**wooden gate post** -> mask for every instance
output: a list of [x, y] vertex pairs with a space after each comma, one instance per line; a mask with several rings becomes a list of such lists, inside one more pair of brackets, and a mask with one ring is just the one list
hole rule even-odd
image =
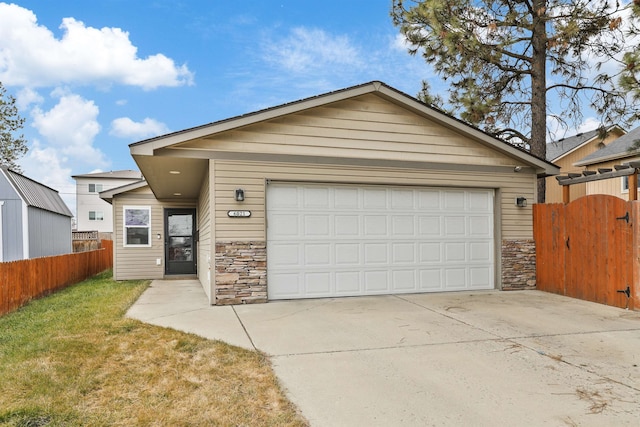
[[628, 177], [628, 197], [629, 201], [633, 201], [637, 200], [638, 182], [638, 171], [636, 168], [634, 173]]

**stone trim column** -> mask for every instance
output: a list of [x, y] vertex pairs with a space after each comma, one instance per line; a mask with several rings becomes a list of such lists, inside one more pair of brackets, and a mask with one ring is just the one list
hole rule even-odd
[[536, 289], [536, 252], [534, 240], [502, 240], [502, 290]]
[[215, 278], [216, 298], [215, 305], [228, 305], [267, 302], [266, 248], [266, 242], [262, 241], [239, 242], [235, 241], [225, 242], [217, 241], [216, 245], [215, 262], [216, 273]]

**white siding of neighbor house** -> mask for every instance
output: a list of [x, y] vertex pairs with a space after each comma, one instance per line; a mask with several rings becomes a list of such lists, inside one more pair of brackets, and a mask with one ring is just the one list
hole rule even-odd
[[[196, 203], [175, 201], [168, 202], [158, 201], [147, 186], [139, 189], [118, 195], [113, 200], [113, 206], [115, 221], [114, 242], [115, 254], [113, 274], [115, 280], [146, 279], [158, 279], [164, 277], [164, 243], [165, 239], [164, 222], [164, 208], [194, 208]], [[124, 247], [123, 242], [123, 206], [151, 206], [151, 224], [150, 237], [151, 247]], [[161, 265], [157, 265], [156, 259], [161, 259]], [[159, 232], [162, 239], [156, 239]]]
[[[265, 213], [266, 180], [281, 181], [339, 183], [374, 184], [395, 186], [450, 187], [496, 189], [496, 219], [501, 238], [506, 239], [531, 239], [533, 235], [532, 215], [531, 206], [535, 199], [536, 176], [532, 174], [409, 169], [403, 168], [379, 168], [330, 165], [227, 161], [215, 161], [215, 173], [210, 183], [215, 190], [215, 209], [216, 221], [215, 238], [219, 241], [244, 240], [266, 240]], [[251, 218], [228, 218], [227, 211], [236, 209], [251, 210]], [[245, 202], [235, 202], [233, 198], [233, 190], [239, 187], [245, 189]], [[515, 197], [523, 196], [527, 198], [529, 205], [525, 208], [515, 207]]]
[[[139, 179], [108, 178], [94, 177], [89, 178], [83, 177], [76, 177], [76, 228], [80, 231], [86, 231], [113, 232], [113, 215], [112, 206], [107, 202], [99, 197], [98, 192], [89, 193], [89, 184], [97, 184], [102, 185], [102, 191], [104, 191], [135, 182]], [[90, 220], [89, 215], [90, 211], [103, 212], [103, 220]]]

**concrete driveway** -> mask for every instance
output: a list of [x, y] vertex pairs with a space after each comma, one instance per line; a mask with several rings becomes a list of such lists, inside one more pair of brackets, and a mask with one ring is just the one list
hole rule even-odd
[[640, 312], [632, 312], [536, 291], [429, 294], [286, 301], [257, 305], [209, 307], [197, 281], [155, 281], [130, 310], [128, 315], [146, 322], [178, 329], [252, 349], [256, 348], [270, 355], [276, 373], [293, 401], [313, 426], [404, 426], [449, 425], [500, 426], [529, 425], [607, 426], [640, 425]]

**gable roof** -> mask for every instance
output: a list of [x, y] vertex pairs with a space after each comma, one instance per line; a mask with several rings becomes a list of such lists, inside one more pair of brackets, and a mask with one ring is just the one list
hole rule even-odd
[[127, 184], [117, 187], [103, 191], [99, 193], [99, 197], [109, 203], [112, 203], [112, 200], [115, 195], [123, 193], [130, 191], [147, 186], [148, 186], [147, 182], [143, 179], [138, 180], [138, 181]]
[[[196, 139], [210, 137], [214, 135], [279, 118], [367, 94], [374, 94], [411, 112], [444, 127], [513, 159], [515, 164], [532, 168], [539, 177], [559, 174], [559, 167], [524, 150], [488, 134], [441, 111], [431, 107], [410, 96], [379, 81], [367, 83], [323, 94], [274, 107], [141, 141], [130, 145], [130, 152], [157, 198], [170, 198], [175, 188], [188, 188], [191, 192], [183, 197], [197, 198], [197, 189], [207, 169], [208, 158], [192, 153], [181, 155], [179, 144]], [[170, 182], [163, 178], [172, 169], [179, 169], [188, 172], [172, 177]]]
[[[550, 161], [554, 162], [592, 141], [597, 140], [600, 134], [599, 129], [595, 129], [590, 131], [576, 134], [576, 135], [547, 143], [546, 158]], [[616, 125], [612, 125], [605, 130], [607, 134], [616, 129], [623, 133], [625, 133], [623, 129]]]
[[116, 170], [118, 171], [99, 172], [86, 174], [74, 175], [70, 176], [74, 179], [79, 178], [99, 178], [122, 179], [141, 179], [142, 175], [140, 171], [134, 170]]
[[600, 163], [607, 161], [619, 159], [638, 155], [639, 151], [638, 149], [630, 150], [630, 149], [636, 141], [640, 140], [640, 127], [638, 127], [613, 141], [603, 148], [587, 156], [574, 164], [577, 166], [583, 166]]
[[58, 191], [5, 167], [0, 167], [3, 174], [20, 197], [27, 205], [69, 217], [73, 217], [72, 213], [59, 195]]

